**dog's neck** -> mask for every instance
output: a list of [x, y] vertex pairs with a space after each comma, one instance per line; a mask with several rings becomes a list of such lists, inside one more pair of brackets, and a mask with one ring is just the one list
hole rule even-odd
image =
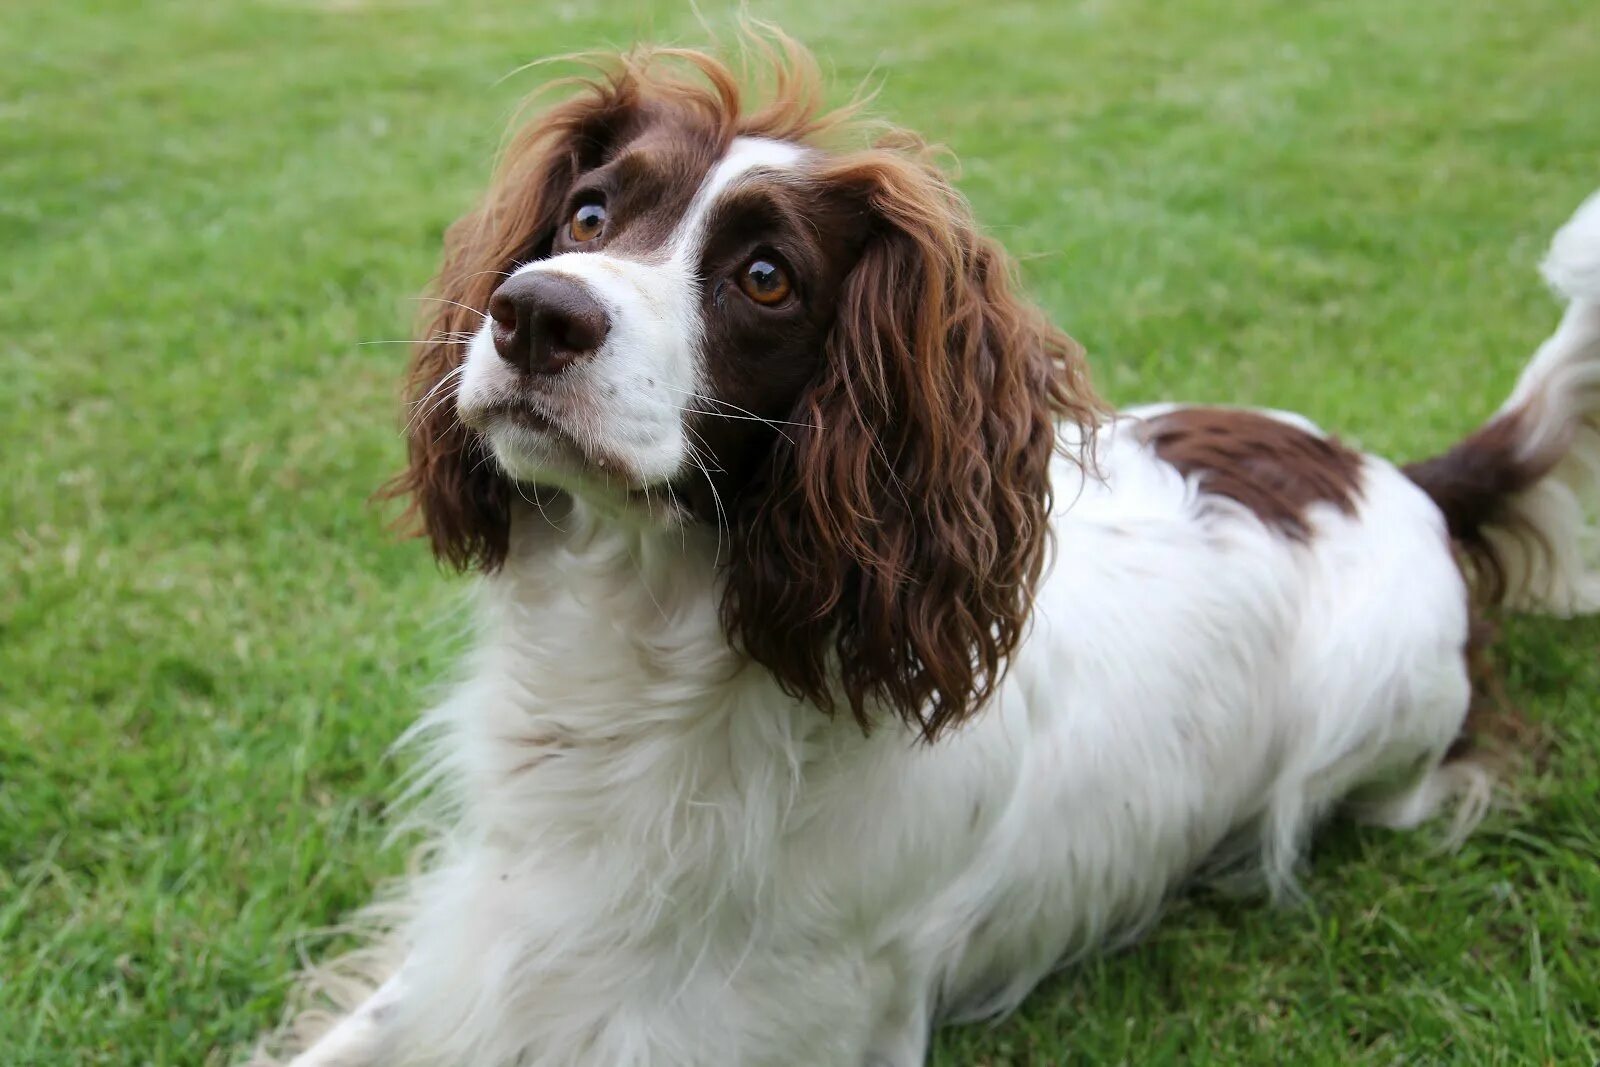
[[508, 560], [479, 590], [480, 632], [465, 684], [430, 716], [429, 724], [440, 737], [471, 822], [521, 852], [542, 851], [541, 846], [614, 847], [625, 837], [645, 849], [704, 841], [705, 827], [693, 828], [698, 816], [722, 821], [751, 806], [776, 811], [792, 801], [817, 754], [860, 743], [860, 731], [846, 718], [836, 721], [780, 693], [772, 676], [731, 647], [719, 622], [715, 530], [654, 529], [623, 523], [575, 503], [519, 515]]

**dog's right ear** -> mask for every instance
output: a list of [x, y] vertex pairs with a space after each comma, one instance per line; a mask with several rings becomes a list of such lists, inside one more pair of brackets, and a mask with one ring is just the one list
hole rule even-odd
[[408, 500], [400, 522], [428, 538], [439, 561], [462, 571], [474, 567], [492, 571], [504, 562], [508, 549], [513, 489], [478, 435], [463, 425], [456, 414], [455, 393], [468, 342], [481, 327], [488, 301], [503, 278], [522, 264], [548, 257], [575, 179], [602, 163], [639, 116], [641, 87], [633, 69], [625, 65], [598, 79], [578, 81], [579, 91], [520, 130], [508, 147], [482, 205], [452, 225], [445, 235], [445, 261], [428, 294], [406, 388], [408, 466], [385, 487], [384, 495]]

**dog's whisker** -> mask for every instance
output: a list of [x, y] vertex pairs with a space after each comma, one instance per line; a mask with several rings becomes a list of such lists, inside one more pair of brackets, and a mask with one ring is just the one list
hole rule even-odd
[[698, 413], [721, 418], [736, 419], [741, 418], [762, 423], [774, 428], [781, 426], [821, 430], [822, 426], [798, 422], [766, 418], [728, 401], [704, 395], [692, 390], [680, 389], [658, 381], [655, 387], [677, 392], [694, 400], [730, 408], [735, 414], [718, 411], [707, 411], [695, 409]]
[[460, 308], [486, 319], [488, 315], [485, 311], [453, 299], [428, 295], [424, 295], [413, 298], [420, 301], [429, 301], [442, 303]]
[[715, 513], [717, 534], [716, 550], [713, 559], [714, 564], [720, 562], [722, 557], [723, 535], [725, 531], [732, 533], [728, 517], [712, 474], [702, 461], [695, 446], [690, 442], [687, 451], [690, 460], [703, 476], [712, 495]]
[[411, 345], [409, 346], [440, 344], [467, 345], [471, 343], [471, 337], [455, 338], [445, 336], [426, 339], [384, 339], [370, 340], [357, 342], [357, 346], [386, 345]]
[[[447, 388], [465, 372], [465, 363], [456, 366], [445, 374], [419, 398], [411, 404], [412, 414], [402, 430], [402, 436], [408, 436], [417, 425], [435, 413], [441, 404], [454, 398], [454, 393]], [[442, 391], [442, 395], [424, 413], [423, 406]]]
[[[687, 434], [691, 435], [704, 451], [701, 455], [702, 460], [706, 460], [711, 455], [713, 450], [697, 430], [686, 424], [682, 428]], [[710, 462], [710, 469], [715, 473], [727, 473], [720, 465]]]

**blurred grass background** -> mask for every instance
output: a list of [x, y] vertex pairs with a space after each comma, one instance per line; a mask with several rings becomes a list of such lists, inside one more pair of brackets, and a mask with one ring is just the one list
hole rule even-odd
[[[381, 812], [398, 771], [384, 751], [447, 674], [460, 632], [459, 582], [438, 574], [419, 545], [395, 542], [363, 498], [399, 463], [398, 372], [407, 336], [444, 227], [478, 194], [515, 103], [545, 75], [514, 69], [536, 56], [644, 40], [704, 43], [695, 15], [676, 4], [344, 0], [208, 3], [10, 0], [0, 21], [0, 1006], [0, 1063], [221, 1065], [277, 1017], [289, 973], [405, 854], [382, 846]], [[1116, 402], [1168, 398], [1261, 403], [1301, 410], [1363, 445], [1405, 458], [1443, 447], [1492, 409], [1557, 313], [1532, 270], [1546, 237], [1600, 179], [1600, 7], [1589, 0], [987, 2], [752, 5], [815, 47], [843, 94], [866, 77], [883, 84], [877, 109], [953, 147], [979, 214], [1023, 260], [1033, 291], [1091, 351], [1099, 385]], [[1065, 973], [1004, 1024], [945, 1034], [938, 1064], [1593, 1063], [1600, 1052], [1600, 627], [1525, 621], [1511, 626], [1502, 658], [1512, 696], [1544, 732], [1548, 754], [1515, 778], [1515, 796], [1458, 855], [1432, 854], [1423, 837], [1336, 828], [1320, 841], [1307, 881], [1314, 907], [1289, 912], [1189, 896], [1142, 947]], [[705, 19], [727, 30], [729, 10], [705, 2]]]

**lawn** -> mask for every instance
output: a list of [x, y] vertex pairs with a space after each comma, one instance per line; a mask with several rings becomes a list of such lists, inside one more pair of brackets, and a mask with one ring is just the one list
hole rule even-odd
[[[516, 103], [545, 75], [518, 67], [535, 56], [649, 38], [699, 44], [705, 35], [684, 5], [293, 0], [211, 3], [9, 0], [0, 27], [0, 997], [0, 1060], [9, 1065], [222, 1064], [277, 1017], [295, 962], [338, 941], [327, 929], [406, 863], [405, 841], [386, 846], [383, 810], [400, 770], [385, 750], [447, 676], [460, 643], [462, 584], [386, 530], [387, 513], [363, 501], [399, 462], [398, 373], [443, 227], [473, 200]], [[877, 109], [952, 146], [980, 217], [1020, 256], [1033, 291], [1090, 350], [1101, 389], [1116, 402], [1175, 397], [1298, 408], [1366, 446], [1406, 458], [1441, 448], [1493, 409], [1557, 313], [1533, 271], [1546, 236], [1600, 180], [1600, 7], [1591, 0], [1344, 0], [1340, 3], [1126, 0], [1052, 4], [879, 1], [795, 6], [781, 21], [820, 53], [843, 93], [866, 77], [881, 85]], [[1537, 726], [1543, 752], [1512, 778], [1506, 802], [1459, 853], [1433, 851], [1431, 837], [1337, 828], [1322, 836], [1304, 880], [1314, 903], [1298, 911], [1189, 895], [1145, 944], [1063, 974], [1002, 1025], [945, 1034], [937, 1064], [1576, 1063], [1600, 1053], [1600, 626], [1527, 620], [1509, 626], [1501, 659], [1510, 696]], [[704, 3], [706, 20], [727, 27], [723, 5]]]

